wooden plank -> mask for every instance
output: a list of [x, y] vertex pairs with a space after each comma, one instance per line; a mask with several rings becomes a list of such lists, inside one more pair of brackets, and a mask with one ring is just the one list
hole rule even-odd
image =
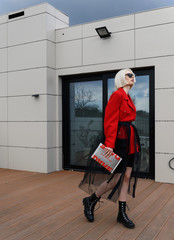
[[[128, 202], [128, 203], [130, 210], [131, 211], [127, 211], [128, 216], [130, 217], [133, 211], [135, 211], [136, 207], [140, 206], [143, 202], [144, 200], [145, 202], [143, 208], [146, 207], [150, 206], [146, 204], [148, 204], [148, 199], [149, 195], [150, 195], [162, 185], [158, 183], [154, 183], [154, 181], [148, 180], [144, 180], [144, 182], [151, 182], [151, 184], [146, 189], [146, 185], [144, 185], [145, 189], [141, 186], [141, 190], [138, 191], [140, 191], [139, 194], [138, 193], [135, 199], [133, 199], [131, 198]], [[108, 239], [108, 240], [111, 239], [118, 237], [127, 230], [126, 229], [126, 228], [120, 224], [114, 222], [111, 226], [110, 230], [104, 234], [99, 239], [103, 240]], [[132, 217], [133, 221], [134, 221], [133, 217], [135, 216]]]
[[[71, 229], [70, 228], [66, 235], [61, 239], [66, 240], [72, 240], [81, 239], [84, 235], [88, 234], [90, 230], [95, 229], [96, 232], [96, 230], [100, 224], [103, 224], [103, 222], [108, 221], [111, 219], [113, 219], [115, 216], [115, 209], [113, 208], [113, 204], [109, 204], [111, 205], [101, 210], [100, 214], [96, 214], [95, 218], [96, 220], [92, 223], [88, 222], [84, 217], [84, 216], [81, 215], [81, 220], [80, 224], [76, 226], [76, 228], [71, 231]], [[89, 239], [96, 239], [95, 236], [92, 238]], [[58, 236], [55, 236], [55, 240], [57, 238]]]
[[84, 173], [69, 171], [64, 171], [47, 174], [8, 170], [0, 169], [0, 240], [18, 240], [23, 239], [30, 240], [41, 239], [48, 240], [69, 239], [74, 240], [78, 239], [85, 240], [90, 239], [111, 240], [115, 239], [123, 240], [127, 239], [146, 240], [144, 239], [162, 240], [169, 236], [168, 240], [173, 240], [173, 220], [173, 201], [174, 185], [170, 184], [156, 183], [152, 180], [139, 179], [137, 189], [136, 198], [128, 197], [128, 204], [131, 210], [127, 214], [136, 223], [136, 228], [132, 230], [127, 229], [116, 221], [118, 205], [108, 201], [104, 200], [104, 204], [95, 212], [95, 222], [89, 223], [86, 219], [83, 214], [82, 198], [87, 195], [77, 187]]
[[[13, 234], [19, 234], [17, 233], [23, 231], [25, 237], [25, 230], [29, 229], [29, 233], [31, 234], [30, 228], [31, 229], [35, 228], [32, 226], [36, 224], [36, 229], [37, 231], [39, 227], [44, 226], [44, 227], [49, 223], [53, 221], [55, 221], [56, 215], [54, 218], [54, 216], [58, 211], [61, 215], [62, 210], [63, 211], [65, 215], [67, 210], [67, 214], [69, 210], [68, 208], [70, 204], [68, 200], [62, 204], [58, 202], [54, 201], [55, 202], [51, 201], [50, 205], [45, 205], [41, 207], [36, 208], [35, 211], [27, 212], [27, 214], [23, 214], [21, 211], [21, 215], [17, 218], [13, 218], [13, 219], [2, 224], [0, 232], [2, 237], [0, 238], [9, 236]], [[73, 204], [77, 202], [74, 198], [74, 200], [72, 200], [72, 207], [77, 207]], [[57, 226], [59, 225], [57, 221], [56, 222]], [[39, 221], [39, 226], [37, 226], [37, 225]]]
[[[69, 239], [70, 236], [70, 238], [73, 237], [73, 239], [76, 235], [79, 236], [80, 236], [79, 230], [81, 232], [82, 226], [83, 228], [83, 233], [82, 233], [83, 235], [85, 230], [84, 230], [86, 226], [83, 226], [79, 225], [76, 223], [75, 229], [73, 232], [74, 226], [74, 225], [72, 222], [67, 225], [70, 227], [65, 226], [61, 229], [57, 230], [56, 232], [45, 238], [43, 239], [57, 239], [58, 235], [60, 239], [63, 237], [63, 239]], [[108, 221], [104, 221], [101, 223], [95, 223], [98, 225], [94, 228], [92, 228], [92, 234], [88, 234], [81, 237], [81, 239], [86, 238], [87, 235], [87, 238], [92, 239], [92, 235], [95, 239], [97, 239], [96, 232], [101, 232], [99, 231], [105, 229], [109, 229], [111, 225], [111, 222], [114, 223], [115, 225], [116, 221], [116, 215], [117, 215], [115, 210], [117, 209], [117, 205], [113, 204], [115, 203], [109, 203], [111, 204], [111, 208], [114, 209], [113, 217], [111, 218], [109, 216]], [[99, 219], [95, 219], [95, 221], [101, 221], [100, 217], [101, 218], [102, 216], [99, 215]], [[103, 220], [104, 219], [106, 219], [106, 216], [103, 216]], [[143, 190], [141, 189], [138, 191], [136, 192], [140, 192]], [[146, 188], [147, 184], [146, 186], [147, 182], [144, 186]], [[110, 223], [110, 219], [113, 219], [112, 220]], [[95, 224], [93, 223], [92, 223], [93, 225]], [[66, 234], [66, 238], [65, 237]], [[152, 184], [152, 181], [151, 182]], [[106, 205], [106, 202], [105, 203]], [[88, 230], [89, 232], [89, 229]]]
[[[78, 224], [79, 223], [81, 222], [77, 220], [79, 219], [75, 219], [75, 221], [72, 221], [65, 225], [59, 229], [54, 233], [54, 232], [49, 236], [45, 239], [57, 239], [57, 236], [59, 236], [59, 238], [60, 238], [68, 234], [68, 231], [72, 231], [75, 228], [79, 227]], [[147, 185], [147, 182], [144, 184], [143, 180], [140, 185], [144, 185], [142, 184], [146, 185], [144, 187], [148, 186]], [[115, 203], [114, 206], [113, 203], [110, 203], [109, 204], [113, 205], [112, 207], [116, 209]], [[108, 201], [106, 201], [105, 200], [105, 205], [106, 203], [106, 202], [108, 203]], [[148, 185], [150, 184], [152, 183], [148, 183]], [[104, 207], [103, 205], [102, 208]], [[95, 214], [96, 216], [96, 213]]]
[[[28, 184], [23, 185], [22, 187], [18, 188], [18, 186], [14, 187], [13, 185], [13, 190], [11, 194], [9, 187], [6, 195], [2, 196], [1, 194], [0, 199], [0, 209], [4, 208], [3, 209], [5, 210], [7, 205], [8, 210], [11, 206], [14, 212], [17, 203], [18, 206], [20, 201], [20, 209], [22, 206], [22, 204], [26, 205], [30, 204], [32, 200], [34, 201], [39, 198], [37, 197], [44, 199], [47, 195], [52, 193], [52, 192], [56, 193], [57, 192], [53, 190], [56, 189], [60, 191], [59, 196], [63, 194], [62, 190], [65, 186], [62, 183], [66, 180], [67, 182], [68, 178], [70, 181], [75, 183], [76, 178], [74, 178], [71, 175], [66, 177], [60, 178], [55, 178], [51, 179], [45, 176], [40, 179], [39, 177], [39, 181], [31, 182]], [[2, 214], [2, 210], [1, 211], [0, 215], [3, 215]], [[0, 223], [2, 219], [2, 216], [1, 216]], [[13, 199], [13, 201], [10, 200]], [[18, 210], [17, 208], [16, 211]]]
[[[174, 193], [173, 196], [168, 202], [167, 201], [159, 211], [157, 215], [154, 215], [153, 219], [152, 220], [141, 233], [138, 237], [137, 240], [145, 240], [154, 239], [158, 234], [158, 233], [163, 227], [165, 225], [168, 218], [171, 214], [171, 210], [174, 209]], [[174, 237], [174, 229], [173, 226], [170, 230], [170, 234], [173, 235], [173, 239]], [[168, 240], [168, 233], [166, 236]]]
[[[61, 182], [60, 180], [56, 182], [58, 183], [54, 183], [54, 186], [47, 188], [47, 186], [42, 188], [42, 191], [37, 189], [33, 192], [34, 191], [29, 191], [29, 192], [22, 195], [22, 193], [20, 198], [22, 198], [21, 201], [19, 201], [19, 199], [16, 199], [16, 205], [10, 205], [10, 208], [12, 210], [12, 213], [14, 213], [19, 210], [29, 208], [34, 207], [33, 204], [35, 204], [38, 206], [39, 205], [35, 203], [38, 203], [38, 201], [40, 205], [50, 201], [50, 195], [52, 195], [52, 197], [58, 197], [59, 199], [59, 201], [64, 201], [67, 196], [69, 196], [65, 193], [70, 193], [68, 194], [74, 193], [74, 191], [76, 187], [73, 181], [71, 180], [69, 185], [70, 187], [70, 189], [66, 188], [63, 192], [62, 190], [63, 190], [65, 186], [61, 184], [61, 186], [59, 186]], [[2, 220], [2, 216], [3, 214], [1, 211], [0, 216], [1, 214], [1, 218], [0, 220]], [[6, 210], [10, 213], [9, 209]], [[25, 200], [26, 201], [22, 201], [24, 198]], [[7, 204], [8, 208], [9, 208], [9, 207]]]
[[157, 240], [163, 240], [167, 238], [167, 240], [174, 240], [174, 211], [167, 220], [166, 223], [161, 230], [154, 239]]
[[133, 231], [129, 230], [129, 229], [118, 238], [120, 240], [125, 240], [136, 239], [151, 221], [153, 218], [166, 203], [168, 200], [168, 198], [171, 198], [172, 194], [173, 186], [166, 184], [162, 184], [158, 189], [151, 194], [151, 196], [143, 202], [130, 214], [130, 218], [135, 219], [136, 228]]
[[[49, 209], [45, 216], [39, 214], [34, 217], [34, 221], [31, 220], [33, 219], [28, 219], [28, 221], [20, 222], [15, 226], [14, 227], [13, 232], [8, 233], [4, 232], [6, 235], [5, 239], [10, 240], [14, 240], [22, 239], [25, 237], [29, 236], [34, 233], [34, 238], [37, 239], [35, 237], [37, 233], [37, 231], [44, 231], [47, 227], [48, 224], [56, 224], [56, 226], [60, 226], [66, 222], [67, 220], [67, 218], [72, 219], [74, 214], [76, 214], [76, 208], [78, 211], [78, 203], [74, 204], [72, 210], [71, 207], [67, 207], [67, 205], [61, 206], [60, 210], [59, 208]], [[53, 211], [54, 209], [54, 213]], [[49, 215], [48, 213], [49, 211]], [[16, 228], [16, 232], [15, 230]]]
[[[79, 225], [87, 224], [87, 225], [92, 227], [92, 223], [91, 225], [84, 217], [82, 213], [82, 206], [81, 204], [80, 206], [78, 201], [77, 204], [69, 207], [68, 211], [66, 211], [66, 214], [64, 214], [63, 218], [59, 219], [61, 218], [57, 217], [57, 220], [52, 222], [49, 222], [45, 230], [43, 227], [42, 232], [38, 230], [26, 238], [25, 237], [26, 240], [33, 239], [33, 237], [37, 237], [39, 239], [46, 237], [52, 239], [56, 239], [59, 237], [60, 240], [63, 235], [63, 238], [65, 238], [65, 234], [66, 235], [73, 231], [73, 228], [69, 228], [73, 226], [74, 226], [74, 229], [78, 228]], [[103, 209], [96, 214], [96, 219], [98, 214], [102, 214], [103, 210], [104, 211], [107, 211], [106, 207], [104, 210]], [[67, 229], [67, 231], [63, 231], [66, 229]], [[64, 226], [68, 226], [68, 228], [66, 227]]]
[[[57, 199], [57, 203], [55, 202], [58, 205], [58, 209], [57, 210], [55, 206], [51, 213], [52, 215], [54, 211], [61, 211], [61, 209], [65, 210], [65, 207], [69, 206], [69, 203], [71, 199], [71, 203], [76, 202], [77, 202], [76, 198], [78, 194], [75, 192], [74, 191], [73, 187], [74, 183], [72, 180], [69, 184], [70, 189], [69, 191], [68, 187], [66, 191], [64, 191], [62, 201], [59, 197], [59, 203]], [[19, 220], [17, 228], [16, 229], [16, 225], [12, 226], [9, 227], [9, 231], [5, 231], [8, 230], [3, 227], [5, 226], [1, 224], [2, 227], [6, 234], [11, 234], [22, 228], [26, 228], [31, 225], [38, 222], [38, 221], [42, 221], [44, 216], [46, 219], [46, 216], [40, 215], [42, 216], [36, 215], [38, 216], [34, 216], [34, 218], [24, 222], [22, 220], [22, 224], [20, 223], [21, 219]], [[21, 211], [21, 209], [20, 208], [17, 215], [13, 214], [7, 214], [11, 216], [7, 216], [14, 219], [13, 223], [17, 221], [19, 214], [19, 217], [21, 213], [23, 216], [25, 212], [26, 212], [26, 208], [27, 208], [29, 213], [27, 217], [30, 216], [30, 207], [29, 210], [28, 207], [29, 206], [26, 206], [25, 211]], [[40, 204], [41, 206], [42, 200], [38, 198], [37, 202], [34, 202], [34, 205], [31, 206], [33, 210], [33, 208], [39, 207]], [[60, 193], [59, 189], [56, 193], [56, 191], [52, 191], [52, 196], [54, 196], [54, 193], [60, 197]], [[48, 201], [43, 203], [44, 204], [49, 203], [50, 199], [50, 196], [47, 196]], [[49, 217], [49, 212], [47, 209], [47, 214]], [[54, 198], [50, 200], [52, 201], [52, 204], [54, 199]], [[26, 218], [26, 214], [25, 215], [25, 220]], [[46, 204], [44, 207], [46, 208]], [[66, 193], [67, 190], [67, 195]], [[81, 197], [82, 199], [82, 194]], [[49, 219], [48, 222], [50, 221]], [[61, 187], [62, 189], [62, 186]]]

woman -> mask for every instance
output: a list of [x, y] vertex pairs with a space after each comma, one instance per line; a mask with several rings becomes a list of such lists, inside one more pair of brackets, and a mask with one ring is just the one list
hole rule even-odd
[[[136, 109], [132, 100], [129, 95], [129, 91], [134, 85], [135, 81], [135, 76], [131, 69], [123, 69], [118, 72], [115, 77], [115, 87], [116, 91], [112, 94], [108, 102], [105, 112], [104, 124], [105, 144], [106, 147], [105, 154], [108, 158], [114, 152], [122, 157], [122, 161], [112, 176], [105, 174], [100, 174], [103, 179], [103, 183], [101, 183], [101, 177], [98, 177], [98, 174], [91, 171], [85, 174], [84, 178], [79, 186], [87, 192], [94, 193], [90, 196], [83, 199], [84, 213], [89, 222], [94, 222], [94, 209], [96, 204], [102, 196], [115, 202], [119, 199], [119, 209], [117, 221], [121, 223], [128, 228], [134, 228], [135, 224], [129, 219], [126, 213], [126, 204], [128, 192], [135, 196], [136, 178], [132, 187], [131, 183], [132, 177], [132, 169], [138, 171], [138, 152], [140, 152], [140, 147], [139, 138], [135, 126], [131, 122], [135, 121], [136, 115]], [[84, 187], [87, 184], [88, 186], [85, 190]], [[99, 185], [96, 189], [95, 187]]]

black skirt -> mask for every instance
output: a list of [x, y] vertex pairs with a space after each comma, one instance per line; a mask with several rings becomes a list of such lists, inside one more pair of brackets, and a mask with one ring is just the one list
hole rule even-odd
[[[88, 160], [87, 169], [82, 180], [79, 185], [80, 189], [84, 191], [89, 194], [91, 194], [96, 191], [99, 186], [106, 180], [109, 182], [111, 181], [115, 174], [119, 174], [120, 177], [118, 182], [113, 189], [109, 191], [102, 195], [102, 199], [103, 198], [116, 202], [119, 196], [121, 189], [124, 177], [125, 172], [127, 167], [132, 167], [133, 169], [129, 183], [128, 193], [135, 197], [135, 192], [137, 181], [137, 172], [139, 171], [140, 161], [139, 153], [140, 151], [140, 146], [139, 137], [136, 129], [131, 123], [127, 122], [123, 122], [118, 124], [118, 132], [120, 127], [120, 126], [124, 126], [127, 131], [128, 139], [117, 139], [115, 145], [114, 152], [119, 155], [122, 159], [121, 163], [117, 167], [113, 174], [111, 174], [90, 157], [100, 142], [104, 142], [104, 140], [100, 135], [96, 140], [91, 149]], [[139, 152], [136, 151], [134, 154], [129, 155], [130, 135], [130, 124], [134, 127], [135, 131], [135, 146], [139, 145]]]

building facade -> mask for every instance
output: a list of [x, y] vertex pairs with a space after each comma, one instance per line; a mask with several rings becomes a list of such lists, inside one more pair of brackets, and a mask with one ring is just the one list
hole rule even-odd
[[[83, 161], [90, 148], [90, 144], [95, 137], [102, 132], [103, 114], [109, 96], [113, 90], [113, 81], [115, 73], [122, 68], [132, 68], [136, 75], [137, 82], [132, 96], [137, 108], [137, 125], [139, 130], [143, 149], [144, 166], [142, 166], [142, 173], [149, 174], [157, 181], [174, 183], [173, 172], [168, 163], [174, 156], [173, 144], [174, 140], [174, 112], [172, 106], [174, 99], [174, 83], [172, 77], [174, 62], [174, 49], [173, 45], [174, 39], [174, 7], [165, 8], [123, 16], [90, 23], [69, 27], [69, 17], [50, 5], [46, 3], [0, 17], [0, 107], [1, 111], [0, 118], [0, 167], [5, 168], [41, 172], [45, 173], [67, 169], [83, 169]], [[112, 33], [110, 38], [102, 39], [98, 36], [95, 29], [104, 26]]]

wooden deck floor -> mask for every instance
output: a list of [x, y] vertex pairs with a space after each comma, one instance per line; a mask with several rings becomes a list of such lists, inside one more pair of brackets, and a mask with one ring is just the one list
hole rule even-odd
[[95, 213], [95, 222], [89, 223], [83, 215], [83, 208], [81, 201], [86, 194], [79, 189], [78, 185], [82, 177], [83, 173], [70, 171], [55, 172], [50, 174], [46, 174], [17, 171], [0, 169], [0, 240], [18, 240], [22, 239], [29, 240], [37, 240], [41, 239], [48, 240], [74, 240], [78, 239], [85, 240], [89, 239], [94, 240], [98, 239], [103, 240], [153, 240], [174, 240], [174, 184], [170, 184], [156, 183], [151, 180], [139, 179], [137, 191], [137, 195], [135, 199], [129, 198], [128, 203], [130, 210], [128, 213], [129, 217], [133, 219], [136, 225], [136, 229], [127, 229], [120, 224], [116, 222], [117, 210], [117, 204], [104, 200], [100, 207]]

